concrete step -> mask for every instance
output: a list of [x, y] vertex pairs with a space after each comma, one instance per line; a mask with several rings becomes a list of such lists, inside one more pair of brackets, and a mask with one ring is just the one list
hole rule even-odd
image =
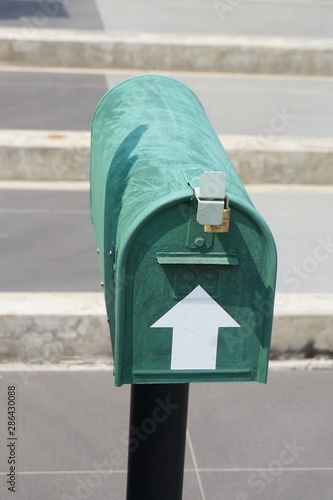
[[333, 0], [209, 0], [146, 0], [125, 0], [114, 2], [107, 0], [95, 0], [105, 29], [111, 31], [138, 33], [143, 32], [172, 33], [204, 34], [280, 36], [295, 37], [315, 37], [328, 38], [333, 36], [333, 26], [331, 21], [333, 16]]
[[97, 68], [110, 69], [132, 69], [148, 71], [189, 71], [293, 75], [333, 75], [333, 38], [304, 38], [270, 36], [208, 35], [173, 33], [128, 33], [99, 31], [42, 29], [26, 30], [19, 28], [4, 28], [0, 28], [0, 65], [47, 67]]
[[333, 36], [333, 27], [331, 21], [333, 13], [333, 0], [263, 0], [171, 0], [167, 2], [163, 0], [124, 0], [120, 1], [96, 0], [65, 1], [61, 3], [43, 2], [14, 2], [10, 0], [2, 0], [0, 6], [0, 26], [20, 27], [27, 38], [31, 32], [44, 28], [67, 29], [104, 29], [111, 31], [138, 33], [142, 32], [204, 34], [253, 35], [329, 38]]
[[[0, 248], [2, 259], [6, 264], [0, 270], [0, 360], [35, 363], [84, 362], [111, 361], [111, 351], [103, 294], [98, 291], [100, 279], [92, 229], [88, 221], [88, 183], [2, 182], [0, 192]], [[276, 301], [272, 353], [274, 359], [333, 355], [333, 292], [331, 280], [326, 278], [332, 275], [332, 260], [333, 250], [330, 227], [333, 200], [331, 187], [252, 185], [247, 187], [255, 204], [267, 221], [275, 237], [279, 254], [278, 292]]]
[[[80, 361], [82, 363], [111, 361], [112, 357], [109, 333], [106, 317], [104, 297], [102, 293], [0, 293], [0, 362], [21, 362], [37, 364]], [[333, 356], [333, 294], [289, 294], [279, 293], [276, 297], [271, 353], [272, 359], [299, 358], [319, 356]]]
[[[294, 137], [231, 135], [222, 135], [220, 139], [244, 183], [251, 184], [269, 183], [286, 184], [333, 184], [333, 144], [331, 139], [327, 137]], [[90, 147], [90, 132], [56, 131], [24, 130], [0, 130], [0, 180], [67, 181], [89, 181]]]
[[[333, 85], [333, 77], [307, 77], [256, 75], [237, 75], [213, 73], [163, 72], [164, 75], [175, 78], [189, 87], [199, 98], [213, 127], [218, 134], [227, 135], [256, 135], [261, 143], [265, 143], [267, 138], [284, 136], [293, 137], [331, 137], [333, 128], [333, 116], [328, 105], [332, 101]], [[0, 129], [59, 130], [86, 131], [90, 130], [93, 113], [99, 101], [108, 89], [129, 78], [141, 73], [137, 71], [116, 71], [52, 69], [12, 68], [12, 72], [7, 69], [0, 72]]]

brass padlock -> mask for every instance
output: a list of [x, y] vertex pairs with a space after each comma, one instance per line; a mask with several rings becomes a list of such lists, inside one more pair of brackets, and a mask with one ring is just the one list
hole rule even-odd
[[204, 225], [204, 232], [219, 233], [225, 233], [229, 231], [230, 219], [230, 213], [229, 200], [227, 196], [225, 196], [225, 207], [223, 213], [223, 219], [221, 224], [219, 225]]

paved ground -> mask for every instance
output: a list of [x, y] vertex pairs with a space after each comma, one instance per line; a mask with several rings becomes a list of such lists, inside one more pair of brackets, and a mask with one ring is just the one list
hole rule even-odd
[[[331, 391], [333, 375], [331, 371], [302, 372], [301, 371], [270, 372], [268, 385], [250, 384], [201, 384], [191, 386], [185, 471], [184, 500], [259, 500], [330, 500], [333, 486], [333, 437], [331, 421], [333, 406]], [[33, 500], [72, 500], [76, 499], [119, 500], [125, 499], [127, 454], [126, 441], [129, 410], [129, 387], [114, 388], [111, 371], [93, 371], [21, 372], [0, 372], [0, 409], [0, 486], [2, 499]], [[16, 385], [17, 415], [17, 490], [15, 496], [7, 491], [5, 481], [8, 470], [7, 457], [6, 399], [8, 385]]]
[[[245, 134], [262, 136], [273, 135], [296, 136], [331, 136], [333, 128], [333, 117], [327, 104], [332, 100], [333, 78], [296, 78], [288, 77], [212, 75], [178, 73], [171, 75], [190, 87], [200, 99], [213, 126], [218, 134]], [[108, 88], [133, 75], [133, 72], [113, 72], [106, 75], [57, 73], [49, 72], [5, 72], [0, 72], [0, 128], [78, 130], [89, 130], [95, 107]]]
[[[331, 136], [333, 128], [333, 117], [327, 108], [327, 103], [332, 99], [333, 91], [333, 78], [307, 78], [242, 76], [212, 74], [208, 75], [178, 73], [173, 76], [191, 88], [201, 101], [212, 124], [218, 134], [244, 134], [257, 135], [263, 133], [263, 129], [272, 129], [272, 119], [276, 125], [272, 131], [273, 135], [296, 136]], [[127, 77], [126, 73], [107, 74], [109, 88]], [[282, 120], [278, 118], [280, 112], [284, 116]]]
[[95, 4], [93, 0], [1, 0], [0, 5], [0, 26], [23, 26], [25, 35], [29, 36], [29, 33], [41, 28], [90, 29], [104, 29]]
[[1, 115], [0, 122], [0, 128], [25, 129], [52, 129], [89, 130], [94, 110], [99, 100], [107, 90], [105, 79], [102, 75], [91, 75], [59, 74], [40, 72], [36, 73], [23, 72], [0, 72], [0, 87], [1, 91], [0, 102]]
[[213, 0], [173, 0], [167, 2], [163, 0], [143, 0], [139, 2], [135, 0], [66, 0], [2, 0], [0, 4], [0, 26], [21, 26], [26, 30], [35, 30], [41, 28], [105, 29], [114, 31], [137, 32], [174, 32], [208, 34], [230, 34], [305, 37], [333, 37], [333, 29], [331, 21], [333, 13], [333, 5], [331, 1], [297, 1], [288, 0], [281, 2], [271, 0], [267, 2], [252, 0], [227, 1]]
[[20, 291], [93, 291], [100, 290], [100, 279], [93, 230], [89, 220], [89, 193], [64, 192], [22, 191], [18, 192], [8, 191], [1, 191], [2, 209], [0, 213], [2, 238], [0, 251], [7, 266], [1, 266], [0, 273], [0, 286], [3, 290]]
[[333, 27], [330, 21], [333, 14], [333, 6], [332, 2], [292, 1], [264, 1], [241, 0], [237, 1], [207, 0], [172, 0], [167, 2], [163, 0], [145, 0], [138, 2], [134, 0], [96, 0], [102, 21], [107, 30], [139, 32], [173, 32], [211, 34], [238, 34], [245, 35], [290, 36], [294, 37], [301, 36], [331, 37], [333, 33]]
[[[58, 191], [24, 190], [0, 190], [0, 245], [1, 260], [7, 264], [0, 267], [0, 291], [100, 291], [100, 279], [93, 230], [88, 219], [89, 203], [89, 191]], [[333, 282], [326, 277], [333, 275], [333, 238], [331, 224], [331, 218], [333, 210], [333, 188], [314, 187], [298, 188], [257, 188], [249, 186], [249, 192], [255, 204], [267, 221], [276, 239], [279, 257], [278, 292], [333, 292]]]

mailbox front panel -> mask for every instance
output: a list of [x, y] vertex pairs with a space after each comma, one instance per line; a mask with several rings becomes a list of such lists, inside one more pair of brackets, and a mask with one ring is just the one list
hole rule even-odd
[[[147, 383], [203, 381], [266, 381], [273, 308], [273, 293], [275, 282], [275, 269], [267, 243], [266, 235], [250, 216], [235, 205], [231, 207], [232, 215], [229, 233], [221, 234], [204, 233], [195, 218], [197, 203], [193, 200], [166, 208], [159, 212], [143, 225], [132, 242], [127, 256], [126, 275], [126, 308], [121, 323], [126, 335], [117, 342], [119, 370], [116, 363], [116, 383]], [[160, 326], [154, 326], [161, 318], [165, 318]]]

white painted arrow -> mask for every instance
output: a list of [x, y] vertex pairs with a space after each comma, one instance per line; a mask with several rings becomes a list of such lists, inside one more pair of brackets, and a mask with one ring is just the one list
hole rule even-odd
[[221, 327], [241, 327], [221, 306], [214, 301], [211, 297], [201, 286], [197, 286], [194, 290], [150, 327], [155, 328], [169, 327], [173, 329], [173, 333], [171, 359], [171, 370], [177, 370], [216, 369], [217, 350], [218, 340], [218, 329]]

